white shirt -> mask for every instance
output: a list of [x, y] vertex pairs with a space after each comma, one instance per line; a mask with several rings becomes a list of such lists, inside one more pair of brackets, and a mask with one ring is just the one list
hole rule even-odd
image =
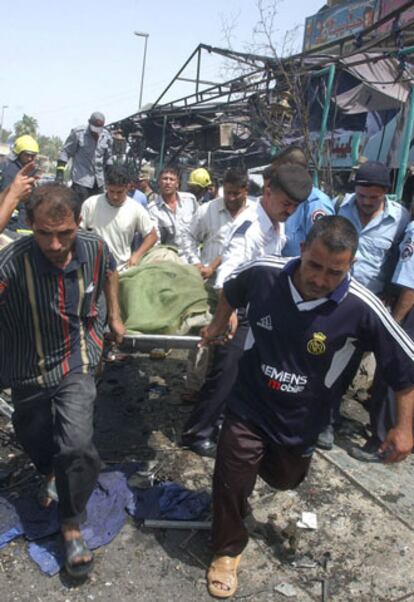
[[237, 219], [232, 229], [229, 238], [222, 255], [222, 262], [217, 271], [215, 289], [221, 289], [224, 282], [236, 268], [242, 264], [264, 255], [281, 255], [281, 252], [286, 242], [286, 238], [283, 223], [278, 223], [275, 227], [264, 210], [260, 200], [247, 212], [240, 214], [245, 218], [241, 223]]
[[150, 215], [155, 223], [159, 240], [161, 244], [173, 245], [177, 247], [179, 255], [183, 255], [183, 236], [189, 228], [196, 212], [199, 206], [195, 197], [193, 194], [182, 192], [177, 192], [177, 204], [175, 212], [171, 210], [159, 194], [153, 203], [149, 203], [148, 210]]
[[240, 217], [248, 207], [255, 207], [255, 202], [247, 199], [246, 206], [238, 215], [234, 216], [229, 212], [222, 197], [219, 197], [204, 204], [199, 207], [187, 232], [185, 233], [183, 243], [184, 255], [188, 263], [201, 263], [208, 266], [212, 261], [222, 254], [224, 245], [228, 238], [236, 220], [240, 221]]
[[80, 227], [85, 230], [92, 230], [101, 236], [107, 244], [116, 262], [118, 271], [128, 268], [128, 261], [131, 256], [131, 246], [135, 233], [139, 233], [144, 239], [154, 228], [154, 224], [145, 209], [138, 203], [128, 196], [121, 206], [114, 206], [109, 203], [105, 194], [101, 194], [90, 197], [83, 202], [81, 210], [81, 222]]

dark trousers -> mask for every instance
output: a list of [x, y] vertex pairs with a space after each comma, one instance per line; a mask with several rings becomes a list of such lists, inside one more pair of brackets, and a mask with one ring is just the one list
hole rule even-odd
[[215, 347], [212, 366], [200, 391], [200, 396], [184, 427], [182, 438], [183, 444], [190, 445], [203, 440], [212, 438], [217, 427], [221, 421], [225, 408], [226, 400], [237, 378], [239, 361], [242, 355], [249, 326], [247, 321], [244, 317], [239, 319], [239, 325], [233, 339], [224, 345]]
[[[381, 370], [377, 368], [374, 379], [371, 396], [368, 402], [368, 408], [373, 436], [379, 442], [383, 442], [388, 432], [396, 423], [396, 402], [394, 394], [381, 375]], [[402, 327], [409, 336], [414, 340], [414, 307], [407, 315], [402, 324]]]
[[248, 499], [253, 490], [258, 474], [271, 486], [280, 490], [295, 489], [306, 477], [310, 465], [312, 452], [308, 449], [296, 447], [286, 447], [274, 444], [264, 433], [254, 426], [233, 415], [228, 415], [225, 420], [219, 440], [213, 480], [213, 526], [212, 533], [214, 554], [221, 555], [235, 556], [241, 553], [248, 541], [248, 533], [243, 520], [249, 512]]
[[72, 184], [72, 188], [78, 197], [78, 201], [80, 205], [88, 198], [91, 196], [103, 193], [103, 187], [98, 187], [95, 180], [93, 188], [86, 187], [74, 182]]
[[93, 415], [96, 390], [94, 379], [91, 375], [72, 374], [64, 378], [58, 387], [51, 389], [41, 389], [37, 387], [28, 387], [12, 390], [12, 398], [15, 410], [12, 418], [16, 436], [40, 473], [47, 475], [54, 473], [56, 478], [56, 485], [59, 498], [59, 514], [62, 522], [77, 523], [84, 519], [86, 504], [95, 486], [100, 468], [99, 455], [92, 442], [93, 432]]
[[339, 378], [331, 392], [330, 401], [330, 415], [329, 424], [334, 427], [337, 427], [341, 424], [342, 418], [340, 411], [342, 400], [348, 389], [355, 377], [364, 355], [362, 350], [357, 349], [352, 356], [348, 364]]

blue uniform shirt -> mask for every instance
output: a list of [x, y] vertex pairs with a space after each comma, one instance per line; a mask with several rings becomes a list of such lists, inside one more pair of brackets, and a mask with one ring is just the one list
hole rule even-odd
[[316, 220], [326, 215], [334, 215], [334, 206], [331, 200], [327, 195], [314, 186], [310, 195], [307, 200], [300, 204], [293, 214], [289, 217], [285, 223], [285, 233], [287, 240], [282, 252], [282, 255], [286, 257], [295, 257], [300, 255], [300, 243], [304, 241], [308, 232]]
[[351, 278], [345, 278], [327, 298], [305, 302], [294, 286], [292, 277], [301, 259], [290, 260], [266, 256], [240, 267], [224, 284], [224, 296], [233, 308], [247, 307], [247, 317], [250, 327], [244, 353], [239, 364], [238, 378], [227, 400], [227, 406], [231, 412], [257, 426], [276, 443], [287, 446], [314, 445], [318, 435], [329, 422], [331, 400], [336, 398], [338, 385], [342, 387], [343, 372], [356, 351], [373, 351], [384, 378], [394, 390], [402, 390], [414, 385], [414, 343], [392, 318], [378, 299], [364, 287]]
[[393, 275], [392, 282], [397, 285], [409, 288], [414, 289], [414, 220], [408, 224], [402, 241], [400, 245], [400, 256], [395, 271]]
[[138, 190], [133, 190], [128, 192], [128, 196], [130, 197], [137, 202], [141, 204], [141, 206], [147, 209], [148, 205], [148, 200], [145, 194]]
[[387, 199], [383, 213], [374, 217], [365, 227], [361, 224], [356, 204], [356, 197], [353, 195], [340, 206], [338, 214], [350, 220], [355, 227], [359, 235], [359, 242], [356, 257], [356, 261], [353, 266], [352, 273], [356, 280], [376, 294], [382, 293], [386, 285], [390, 280], [396, 262], [398, 247], [409, 219], [408, 211], [397, 202]]

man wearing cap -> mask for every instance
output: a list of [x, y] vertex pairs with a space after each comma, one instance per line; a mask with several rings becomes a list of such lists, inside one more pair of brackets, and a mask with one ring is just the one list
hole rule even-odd
[[357, 230], [359, 237], [358, 249], [352, 271], [354, 278], [378, 296], [383, 295], [386, 286], [389, 282], [398, 257], [398, 246], [402, 239], [406, 227], [409, 221], [409, 215], [407, 211], [400, 203], [387, 199], [386, 193], [391, 190], [391, 182], [389, 170], [383, 163], [375, 161], [368, 161], [360, 166], [356, 173], [355, 180], [355, 193], [350, 197], [339, 207], [338, 214], [345, 217], [351, 221]]
[[[296, 210], [311, 192], [312, 184], [310, 176], [306, 168], [300, 165], [286, 164], [280, 166], [274, 170], [264, 191], [262, 199], [255, 204], [255, 210], [253, 218], [249, 217], [232, 232], [229, 242], [223, 254], [222, 263], [218, 270], [215, 288], [221, 289], [225, 280], [238, 266], [259, 256], [270, 253], [280, 255], [286, 243], [285, 222]], [[303, 196], [305, 192], [309, 193]]]
[[148, 205], [156, 200], [157, 195], [151, 186], [151, 182], [154, 178], [155, 172], [154, 168], [151, 165], [147, 164], [142, 166], [139, 172], [138, 177], [137, 186], [138, 190], [142, 192], [146, 196]]
[[[326, 215], [334, 215], [334, 206], [330, 198], [322, 191], [314, 185], [309, 196], [300, 206], [296, 212], [286, 220], [285, 227], [285, 232], [287, 240], [283, 250], [282, 255], [288, 257], [294, 257], [300, 255], [300, 245], [305, 239], [308, 232], [315, 221]], [[287, 164], [301, 165], [308, 170], [308, 163], [304, 151], [299, 146], [291, 145], [282, 150], [272, 161], [268, 174], [280, 165]]]
[[[409, 220], [409, 215], [407, 211], [400, 203], [387, 199], [386, 193], [391, 189], [391, 182], [389, 170], [383, 163], [376, 161], [367, 161], [358, 168], [355, 177], [355, 193], [345, 200], [338, 210], [338, 214], [350, 220], [359, 234], [358, 248], [351, 272], [353, 277], [380, 298], [384, 298], [398, 257], [398, 248]], [[331, 449], [334, 442], [334, 423], [319, 437], [318, 446], [324, 449]], [[354, 376], [362, 359], [362, 353], [355, 355], [349, 365], [349, 372]], [[339, 398], [334, 412], [333, 423], [339, 422]]]
[[[34, 161], [39, 152], [39, 146], [36, 140], [31, 135], [24, 135], [17, 138], [14, 144], [12, 153], [0, 167], [0, 192], [4, 191], [13, 181], [20, 170], [31, 162]], [[21, 199], [19, 203], [7, 225], [8, 229], [14, 231], [20, 228], [25, 229], [28, 227], [26, 221], [26, 214], [24, 202], [26, 197]], [[32, 172], [35, 167], [33, 163]]]
[[105, 117], [101, 112], [93, 112], [89, 119], [88, 125], [74, 128], [69, 135], [59, 156], [57, 164], [56, 181], [63, 183], [65, 165], [72, 158], [72, 167], [71, 171], [72, 187], [76, 192], [81, 203], [90, 196], [102, 193], [104, 185], [104, 171], [106, 166], [112, 164], [112, 134], [104, 127]]
[[326, 216], [315, 222], [302, 246], [301, 257], [291, 260], [266, 256], [242, 266], [227, 280], [212, 323], [202, 331], [204, 345], [213, 343], [225, 334], [229, 317], [236, 307], [246, 307], [250, 332], [239, 367], [239, 375], [227, 401], [227, 410], [219, 442], [213, 480], [213, 512], [212, 545], [214, 556], [207, 575], [209, 594], [222, 598], [232, 597], [237, 587], [237, 569], [249, 537], [244, 521], [249, 512], [248, 500], [259, 474], [271, 487], [280, 490], [295, 489], [307, 475], [318, 433], [328, 421], [332, 393], [346, 368], [346, 360], [356, 340], [364, 349], [373, 349], [387, 381], [396, 393], [399, 415], [397, 423], [390, 431], [381, 449], [390, 463], [406, 459], [413, 445], [412, 426], [414, 403], [414, 344], [370, 292], [350, 277], [349, 272], [358, 245], [358, 235], [349, 220], [336, 216]]
[[[221, 262], [216, 274], [215, 288], [219, 293], [225, 281], [235, 269], [258, 257], [268, 254], [280, 255], [286, 240], [284, 233], [284, 223], [310, 194], [312, 187], [312, 181], [306, 169], [299, 165], [282, 165], [273, 172], [264, 191], [262, 199], [241, 214], [241, 220], [237, 219], [222, 253]], [[242, 354], [248, 331], [248, 325], [242, 309], [237, 315], [233, 314], [230, 323], [229, 343], [216, 349], [213, 365], [200, 392], [199, 400], [184, 427], [182, 442], [200, 455], [211, 456], [215, 454], [216, 446], [214, 440], [218, 432], [227, 397], [237, 377], [239, 360]]]

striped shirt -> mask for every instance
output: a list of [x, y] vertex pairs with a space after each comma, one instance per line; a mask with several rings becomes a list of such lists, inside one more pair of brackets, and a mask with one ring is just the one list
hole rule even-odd
[[62, 270], [51, 264], [43, 254], [33, 237], [20, 238], [0, 252], [0, 375], [2, 383], [17, 388], [28, 386], [52, 387], [58, 385], [69, 372], [88, 373], [98, 364], [102, 352], [104, 319], [97, 306], [107, 274], [115, 269], [114, 261], [104, 241], [95, 234], [79, 231], [76, 238], [73, 257], [69, 265]]

